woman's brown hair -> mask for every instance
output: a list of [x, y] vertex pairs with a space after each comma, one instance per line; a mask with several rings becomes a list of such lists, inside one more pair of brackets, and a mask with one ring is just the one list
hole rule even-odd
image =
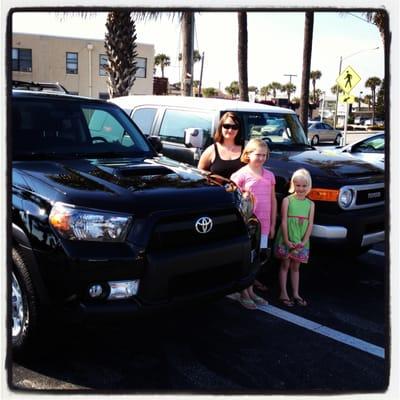
[[222, 115], [222, 116], [219, 121], [218, 126], [214, 134], [214, 142], [218, 142], [222, 144], [223, 143], [222, 126], [226, 121], [230, 117], [238, 127], [239, 127], [237, 135], [235, 136], [234, 143], [237, 145], [243, 145], [244, 143], [241, 133], [241, 126], [240, 121], [236, 114], [232, 112], [227, 112]]

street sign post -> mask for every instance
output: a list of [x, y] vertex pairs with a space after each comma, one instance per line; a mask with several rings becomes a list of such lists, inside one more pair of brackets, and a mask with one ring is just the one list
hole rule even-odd
[[344, 94], [340, 96], [340, 101], [345, 104], [346, 109], [345, 115], [343, 135], [343, 145], [347, 145], [347, 123], [349, 111], [349, 105], [355, 102], [355, 97], [352, 95], [350, 95], [351, 90], [361, 81], [361, 78], [355, 70], [351, 66], [347, 66], [343, 71], [338, 77], [336, 81], [340, 88], [343, 90]]

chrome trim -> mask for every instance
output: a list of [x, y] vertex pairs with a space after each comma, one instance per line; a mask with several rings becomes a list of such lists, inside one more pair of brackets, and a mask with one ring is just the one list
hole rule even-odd
[[[358, 191], [361, 190], [382, 189], [384, 188], [384, 184], [383, 182], [381, 183], [361, 185], [349, 185], [341, 187], [339, 193], [338, 200], [337, 202], [340, 208], [346, 211], [349, 210], [359, 209], [366, 208], [370, 208], [376, 206], [384, 205], [384, 200], [382, 201], [371, 204], [357, 205], [355, 204], [357, 199]], [[342, 207], [339, 201], [340, 196], [342, 192], [343, 191], [347, 189], [351, 190], [355, 193], [354, 194], [352, 201], [348, 207]]]
[[371, 244], [373, 244], [384, 241], [385, 237], [385, 232], [383, 231], [379, 231], [381, 232], [377, 232], [369, 234], [363, 235], [361, 246], [367, 246]]
[[318, 225], [314, 224], [313, 227], [311, 235], [313, 237], [323, 238], [330, 239], [343, 239], [347, 237], [347, 228], [340, 226], [328, 226]]

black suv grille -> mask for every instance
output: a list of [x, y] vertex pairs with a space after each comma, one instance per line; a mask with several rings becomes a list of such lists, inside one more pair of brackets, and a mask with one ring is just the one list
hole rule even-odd
[[[205, 213], [196, 213], [188, 215], [176, 216], [169, 218], [165, 218], [159, 221], [155, 227], [152, 234], [150, 245], [150, 250], [169, 250], [185, 246], [191, 246], [211, 243], [215, 243], [222, 240], [228, 240], [246, 233], [246, 228], [240, 214], [232, 210], [226, 210], [213, 211]], [[197, 232], [195, 228], [196, 221], [202, 217], [208, 217], [212, 219], [213, 225], [211, 232], [202, 234]]]
[[384, 189], [383, 187], [381, 188], [372, 189], [364, 190], [357, 190], [356, 206], [357, 205], [365, 205], [372, 204], [370, 205], [384, 201]]

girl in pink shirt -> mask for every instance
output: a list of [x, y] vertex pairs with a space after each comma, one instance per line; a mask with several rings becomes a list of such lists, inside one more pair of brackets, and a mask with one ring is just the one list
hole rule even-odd
[[[269, 149], [266, 143], [260, 139], [251, 139], [246, 146], [240, 159], [247, 164], [232, 175], [231, 178], [239, 187], [244, 193], [248, 192], [252, 194], [255, 202], [254, 213], [261, 223], [261, 241], [260, 248], [266, 250], [268, 246], [268, 238], [273, 238], [275, 234], [275, 227], [277, 211], [277, 203], [275, 193], [275, 178], [273, 173], [265, 169], [263, 165], [269, 156]], [[256, 309], [258, 304], [268, 304], [264, 299], [256, 295], [253, 290], [253, 284], [249, 287], [241, 292], [240, 302], [245, 307], [249, 309]]]

